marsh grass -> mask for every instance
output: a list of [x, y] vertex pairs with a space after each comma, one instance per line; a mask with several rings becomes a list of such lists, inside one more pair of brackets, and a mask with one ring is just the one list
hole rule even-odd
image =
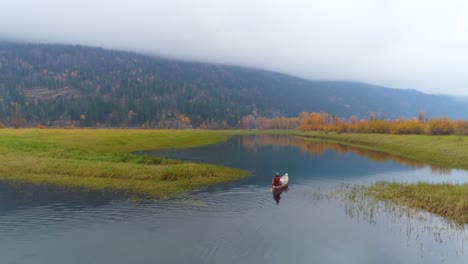
[[[388, 183], [378, 183], [370, 186], [355, 186], [345, 185], [338, 187], [339, 191], [334, 193], [334, 197], [337, 197], [343, 201], [346, 214], [350, 217], [367, 222], [372, 225], [381, 224], [385, 224], [387, 231], [392, 233], [397, 232], [406, 237], [408, 243], [412, 240], [421, 245], [421, 258], [425, 255], [434, 257], [433, 252], [427, 251], [425, 245], [430, 238], [438, 244], [443, 245], [457, 254], [465, 255], [468, 241], [468, 226], [454, 218], [449, 218], [430, 212], [419, 206], [413, 207], [391, 199], [382, 199], [382, 197], [374, 196], [375, 186], [382, 187]], [[445, 258], [443, 253], [442, 259]]]
[[232, 132], [200, 131], [164, 131], [142, 130], [110, 130], [79, 129], [71, 130], [55, 129], [51, 130], [43, 129], [1, 129], [0, 134], [0, 178], [13, 181], [29, 183], [54, 185], [95, 190], [115, 191], [138, 195], [142, 194], [157, 198], [164, 197], [171, 197], [210, 185], [238, 179], [247, 176], [248, 172], [226, 167], [204, 164], [183, 162], [165, 158], [131, 154], [132, 152], [151, 149], [192, 147], [213, 144], [227, 139]]
[[413, 208], [417, 208], [425, 210], [429, 212], [434, 213], [455, 221], [460, 224], [468, 224], [468, 184], [461, 185], [449, 184], [433, 184], [420, 182], [416, 184], [397, 183], [379, 182], [366, 189], [366, 194], [379, 200], [390, 201], [397, 204], [401, 204]]
[[[465, 140], [465, 136], [458, 135], [442, 136], [418, 135], [361, 134], [345, 133], [340, 134], [334, 133], [324, 134], [319, 132], [306, 132], [297, 134], [304, 137], [334, 142], [348, 145], [352, 145], [372, 150], [384, 152], [427, 163], [438, 166], [442, 168], [455, 168], [468, 169], [468, 146]], [[468, 184], [439, 184], [425, 183], [409, 184], [381, 182], [367, 188], [365, 193], [370, 196], [381, 200], [404, 205], [410, 208], [416, 208], [425, 210], [453, 220], [459, 223], [464, 224], [468, 223]]]
[[[443, 217], [429, 212], [420, 208], [410, 207], [394, 201], [373, 196], [368, 192], [373, 192], [372, 186], [345, 184], [339, 184], [329, 188], [308, 190], [304, 195], [314, 203], [323, 203], [324, 201], [337, 202], [343, 207], [344, 212], [348, 217], [361, 223], [384, 226], [387, 232], [404, 236], [407, 243], [413, 242], [421, 245], [421, 256], [427, 255], [434, 258], [433, 252], [426, 251], [425, 243], [432, 240], [439, 244], [445, 244], [448, 249], [452, 250], [457, 254], [466, 255], [466, 246], [468, 243], [468, 226], [453, 219]], [[379, 182], [377, 185], [384, 184]]]

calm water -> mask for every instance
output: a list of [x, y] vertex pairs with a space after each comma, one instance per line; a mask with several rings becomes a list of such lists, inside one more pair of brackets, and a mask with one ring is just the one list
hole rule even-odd
[[[250, 170], [253, 176], [247, 179], [199, 191], [187, 197], [152, 203], [133, 202], [113, 194], [66, 190], [56, 188], [0, 183], [0, 263], [113, 263], [340, 263], [468, 263], [468, 226], [457, 227], [431, 214], [410, 212], [380, 205], [373, 207], [322, 196], [344, 185], [365, 184], [384, 179], [397, 181], [468, 182], [468, 173], [460, 170], [445, 170], [378, 153], [323, 143], [313, 143], [289, 137], [265, 136], [244, 136], [218, 145], [202, 148], [148, 153], [183, 159], [222, 164]], [[273, 197], [268, 186], [276, 171], [290, 174], [290, 189], [277, 197]]]

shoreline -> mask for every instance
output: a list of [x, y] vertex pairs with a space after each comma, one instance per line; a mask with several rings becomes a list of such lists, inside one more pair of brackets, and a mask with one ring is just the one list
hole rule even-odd
[[[402, 135], [344, 133], [325, 133], [313, 131], [315, 132], [299, 132], [294, 135], [311, 140], [324, 141], [358, 147], [365, 149], [387, 153], [445, 168], [468, 169], [468, 138], [459, 136]], [[406, 183], [384, 182], [375, 183], [368, 186], [361, 186], [366, 190], [364, 194], [376, 199], [427, 211], [455, 221], [459, 224], [468, 224], [468, 183], [462, 184], [441, 184], [420, 182], [410, 184]]]
[[468, 136], [460, 136], [448, 135], [444, 136], [426, 135], [402, 135], [384, 134], [338, 133], [334, 132], [326, 133], [313, 131], [311, 132], [298, 132], [293, 135], [312, 140], [341, 144], [358, 147], [364, 149], [387, 153], [437, 166], [439, 167], [457, 169], [464, 169], [468, 170]]

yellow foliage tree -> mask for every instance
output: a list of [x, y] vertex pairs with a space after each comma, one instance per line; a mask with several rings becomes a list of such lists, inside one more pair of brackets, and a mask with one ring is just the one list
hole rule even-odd
[[429, 125], [428, 129], [430, 134], [437, 135], [445, 135], [454, 134], [455, 130], [455, 127], [453, 121], [448, 118], [444, 117], [442, 118], [433, 118], [429, 120]]

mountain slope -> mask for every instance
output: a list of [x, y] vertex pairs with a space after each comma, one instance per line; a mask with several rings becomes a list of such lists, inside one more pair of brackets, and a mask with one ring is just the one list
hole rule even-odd
[[301, 112], [323, 111], [342, 117], [353, 115], [367, 118], [371, 112], [387, 118], [415, 116], [420, 110], [431, 116], [467, 117], [468, 104], [450, 97], [424, 94], [413, 90], [391, 89], [362, 83], [338, 81], [310, 81], [278, 73], [246, 68], [180, 61], [127, 52], [106, 50], [99, 48], [65, 45], [56, 45], [0, 43], [0, 120], [8, 124], [13, 102], [18, 102], [29, 125], [39, 124], [48, 125], [65, 125], [74, 122], [80, 125], [139, 126], [143, 124], [154, 127], [172, 127], [178, 124], [182, 114], [190, 118], [192, 125], [197, 126], [204, 122], [217, 126], [235, 126], [242, 116], [254, 113], [264, 116], [296, 116]]

